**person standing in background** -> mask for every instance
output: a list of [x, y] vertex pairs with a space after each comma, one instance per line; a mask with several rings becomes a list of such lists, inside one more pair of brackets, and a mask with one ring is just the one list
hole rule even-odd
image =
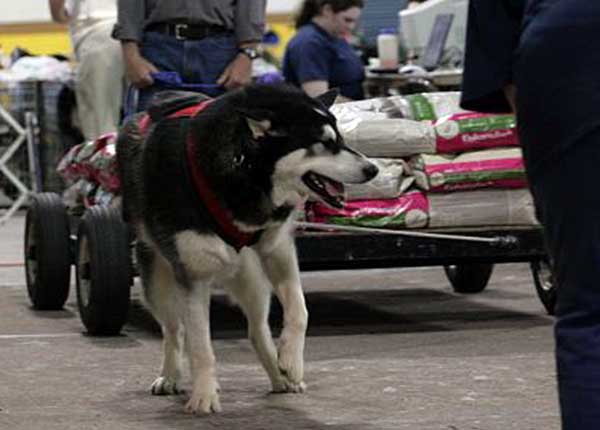
[[365, 77], [363, 64], [360, 58], [346, 40], [356, 26], [363, 7], [363, 0], [304, 0], [296, 20], [297, 33], [287, 45], [283, 61], [283, 73], [286, 81], [300, 87], [311, 97], [316, 97], [331, 88], [338, 88], [341, 99], [356, 100], [364, 98], [362, 83]]
[[75, 88], [78, 115], [84, 137], [88, 140], [92, 140], [104, 133], [116, 131], [121, 121], [121, 108], [124, 90], [124, 64], [119, 44], [110, 37], [116, 18], [116, 0], [48, 0], [52, 18], [55, 22], [68, 24], [71, 39], [77, 65]]
[[112, 37], [120, 40], [125, 61], [128, 80], [133, 87], [139, 90], [137, 101], [129, 100], [127, 112], [131, 113], [145, 109], [153, 94], [161, 89], [154, 82], [152, 74], [158, 72], [177, 72], [185, 83], [212, 85], [220, 92], [247, 84], [251, 81], [252, 60], [258, 57], [257, 46], [262, 38], [265, 26], [266, 0], [118, 0], [118, 17]]
[[587, 0], [470, 0], [463, 81], [462, 108], [487, 112], [505, 112], [515, 110], [529, 183], [540, 221], [543, 225], [557, 287], [556, 318], [554, 330], [558, 392], [563, 430], [600, 430], [600, 194], [596, 188], [600, 158], [600, 52], [596, 44], [600, 39], [600, 2]]

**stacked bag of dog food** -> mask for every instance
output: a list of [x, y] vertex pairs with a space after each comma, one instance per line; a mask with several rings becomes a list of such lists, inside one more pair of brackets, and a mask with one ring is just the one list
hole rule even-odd
[[308, 221], [394, 228], [439, 228], [537, 225], [533, 203], [527, 187], [522, 156], [515, 128], [514, 115], [493, 115], [465, 111], [459, 108], [460, 92], [445, 92], [397, 96], [334, 105], [331, 110], [338, 120], [338, 126], [348, 145], [375, 159], [380, 168], [380, 174], [369, 184], [347, 187], [347, 205], [341, 210], [332, 209], [320, 203], [309, 203], [306, 210]]

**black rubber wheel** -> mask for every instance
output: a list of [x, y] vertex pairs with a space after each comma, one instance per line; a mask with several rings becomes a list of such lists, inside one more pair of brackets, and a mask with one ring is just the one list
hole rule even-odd
[[554, 315], [557, 297], [556, 284], [551, 264], [547, 259], [544, 259], [531, 262], [531, 268], [536, 292], [545, 309], [549, 315]]
[[130, 258], [130, 251], [127, 228], [121, 219], [119, 211], [113, 208], [95, 206], [87, 209], [81, 220], [78, 231], [76, 272], [77, 300], [81, 319], [89, 334], [94, 335], [118, 335], [127, 320], [130, 302], [131, 271]]
[[26, 283], [29, 297], [34, 308], [40, 310], [61, 310], [69, 295], [71, 258], [69, 221], [66, 209], [59, 195], [54, 193], [42, 193], [34, 195], [26, 216], [24, 238], [24, 252]]
[[445, 273], [454, 291], [459, 293], [468, 294], [479, 293], [485, 289], [491, 276], [493, 269], [493, 264], [485, 263], [471, 263], [473, 264], [452, 265], [444, 266]]

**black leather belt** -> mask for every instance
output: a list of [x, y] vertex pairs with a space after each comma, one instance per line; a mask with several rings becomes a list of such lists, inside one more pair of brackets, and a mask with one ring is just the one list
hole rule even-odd
[[153, 32], [157, 32], [175, 37], [179, 40], [196, 40], [219, 34], [230, 32], [225, 27], [219, 26], [198, 24], [176, 23], [154, 23], [146, 27], [145, 31]]

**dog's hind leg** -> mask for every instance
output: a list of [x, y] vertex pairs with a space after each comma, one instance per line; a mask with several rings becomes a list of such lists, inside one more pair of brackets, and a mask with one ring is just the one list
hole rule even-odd
[[181, 377], [182, 327], [180, 313], [181, 306], [178, 302], [177, 289], [172, 269], [166, 260], [148, 246], [139, 241], [136, 247], [137, 259], [142, 279], [147, 304], [155, 319], [160, 323], [163, 336], [163, 360], [160, 373], [151, 386], [151, 392], [155, 395], [163, 395], [176, 394], [180, 392], [178, 385]]
[[262, 262], [268, 277], [283, 308], [284, 316], [284, 326], [279, 340], [278, 363], [280, 370], [295, 389], [291, 391], [304, 391], [305, 386], [303, 382], [303, 361], [305, 337], [308, 321], [308, 314], [302, 289], [296, 252], [292, 236], [286, 234], [278, 239], [275, 247], [268, 249], [262, 249], [260, 253]]
[[211, 292], [209, 285], [197, 284], [186, 288], [183, 318], [186, 346], [189, 358], [193, 386], [191, 396], [184, 410], [189, 413], [208, 413], [221, 411], [219, 396], [220, 389], [216, 378], [215, 359], [214, 353], [211, 345], [209, 319], [210, 297]]
[[241, 265], [239, 271], [234, 278], [223, 283], [223, 287], [241, 308], [247, 318], [248, 326], [248, 336], [262, 365], [269, 376], [273, 392], [283, 392], [291, 390], [286, 383], [287, 381], [280, 372], [277, 361], [277, 352], [268, 322], [271, 294], [270, 282], [266, 278], [255, 252], [249, 249], [243, 249], [240, 253]]
[[163, 335], [163, 360], [160, 375], [153, 383], [151, 387], [152, 394], [157, 395], [179, 394], [181, 391], [179, 384], [181, 376], [180, 365], [181, 367], [181, 355], [182, 333], [180, 321], [173, 317], [168, 317], [161, 320], [161, 328]]

